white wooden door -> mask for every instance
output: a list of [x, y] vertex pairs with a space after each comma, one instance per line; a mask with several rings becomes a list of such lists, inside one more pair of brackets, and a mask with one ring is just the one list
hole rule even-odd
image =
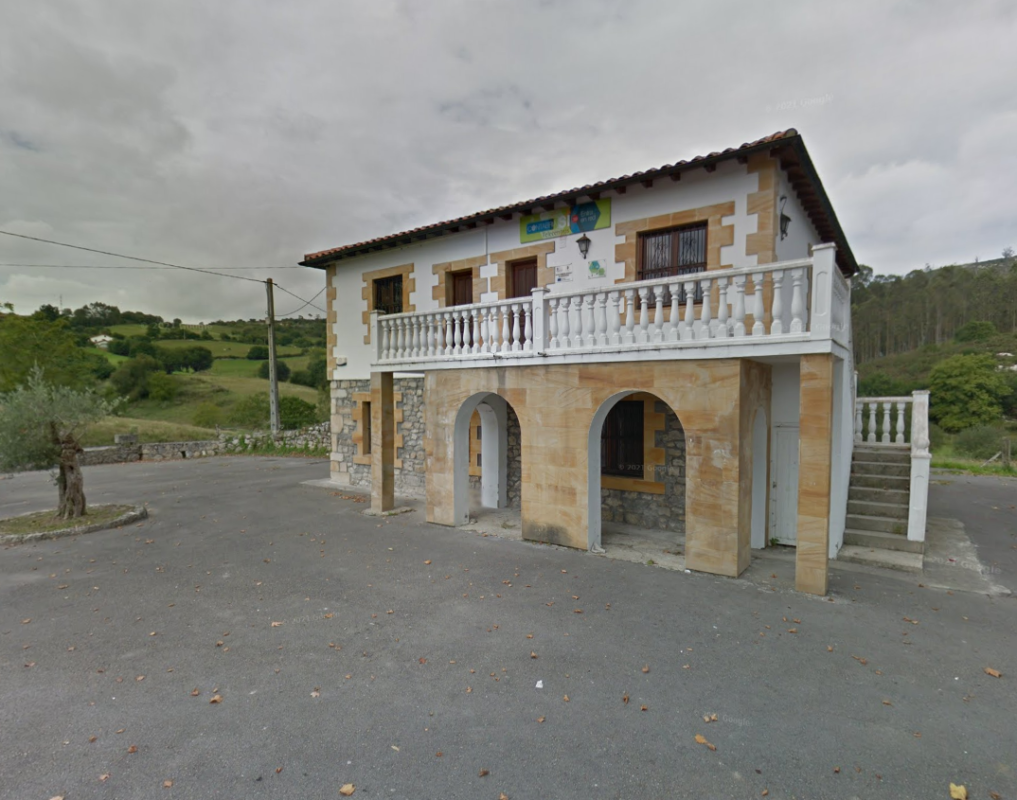
[[774, 461], [771, 466], [772, 483], [771, 488], [771, 541], [784, 545], [795, 545], [797, 537], [798, 475], [799, 463], [799, 426], [775, 426], [773, 430]]

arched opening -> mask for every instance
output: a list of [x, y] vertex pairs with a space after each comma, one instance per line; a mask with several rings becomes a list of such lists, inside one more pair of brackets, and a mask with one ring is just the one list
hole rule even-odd
[[676, 413], [667, 403], [653, 394], [628, 390], [609, 397], [595, 413], [589, 433], [588, 508], [589, 531], [588, 547], [595, 551], [612, 544], [636, 547], [661, 555], [680, 555], [684, 549], [686, 480], [685, 463], [685, 431]]
[[473, 395], [464, 402], [456, 416], [454, 432], [454, 508], [456, 525], [465, 525], [483, 515], [485, 510], [515, 509], [517, 517], [521, 496], [521, 452], [519, 420], [515, 412], [505, 400], [496, 394], [487, 392]]
[[769, 450], [768, 443], [768, 425], [764, 408], [760, 407], [756, 410], [752, 431], [752, 455], [751, 530], [750, 544], [752, 548], [764, 548], [767, 543], [766, 530]]

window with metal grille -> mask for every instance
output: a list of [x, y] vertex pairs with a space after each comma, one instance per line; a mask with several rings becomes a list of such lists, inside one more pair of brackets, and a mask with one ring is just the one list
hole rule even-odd
[[362, 433], [360, 455], [371, 455], [372, 451], [372, 434], [371, 403], [366, 401], [361, 403]]
[[374, 309], [385, 314], [402, 313], [403, 307], [402, 303], [403, 297], [403, 275], [398, 275], [374, 280]]
[[601, 437], [601, 474], [640, 478], [644, 476], [644, 441], [643, 424], [644, 404], [640, 401], [621, 401], [609, 413], [603, 427]]
[[[638, 280], [645, 280], [693, 274], [706, 270], [706, 261], [707, 227], [706, 222], [690, 226], [647, 232], [640, 235], [640, 266]], [[702, 301], [702, 289], [698, 285], [693, 299], [697, 302]], [[678, 301], [685, 302], [685, 291], [682, 287]]]

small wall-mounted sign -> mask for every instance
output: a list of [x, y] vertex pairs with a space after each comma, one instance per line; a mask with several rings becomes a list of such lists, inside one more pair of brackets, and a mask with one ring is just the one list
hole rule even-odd
[[572, 265], [570, 262], [569, 264], [557, 265], [555, 267], [555, 278], [556, 282], [570, 282], [573, 280]]
[[605, 266], [598, 260], [593, 260], [588, 263], [589, 277], [592, 278], [601, 278], [606, 277]]

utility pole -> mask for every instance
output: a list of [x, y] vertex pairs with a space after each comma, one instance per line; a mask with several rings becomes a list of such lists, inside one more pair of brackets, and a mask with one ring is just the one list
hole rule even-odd
[[280, 431], [279, 402], [275, 341], [275, 323], [273, 282], [270, 277], [266, 282], [268, 315], [267, 320], [268, 349], [269, 359], [270, 409], [270, 420], [271, 430], [274, 435]]

